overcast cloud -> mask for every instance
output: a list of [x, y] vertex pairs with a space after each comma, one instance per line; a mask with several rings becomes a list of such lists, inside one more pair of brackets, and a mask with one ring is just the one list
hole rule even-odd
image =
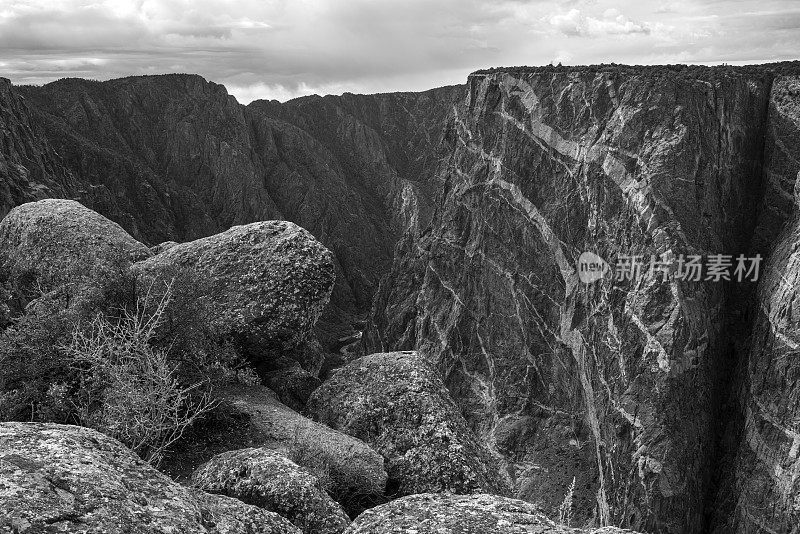
[[24, 1], [0, 0], [0, 74], [17, 83], [43, 83], [64, 77], [106, 79], [137, 74], [189, 72], [223, 84], [243, 103], [259, 98], [287, 99], [298, 95], [350, 92], [363, 93], [422, 89], [464, 82], [468, 73], [479, 68], [504, 65], [579, 64], [606, 62], [629, 63], [745, 63], [797, 58], [800, 41], [800, 3], [796, 0], [486, 0], [481, 2], [468, 0], [172, 0]]

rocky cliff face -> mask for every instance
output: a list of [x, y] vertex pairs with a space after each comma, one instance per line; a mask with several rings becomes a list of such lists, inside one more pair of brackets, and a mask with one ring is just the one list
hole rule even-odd
[[287, 219], [309, 230], [334, 253], [337, 273], [332, 305], [321, 322], [320, 336], [329, 347], [351, 331], [350, 323], [367, 312], [381, 276], [388, 270], [396, 238], [429, 214], [432, 169], [445, 117], [459, 88], [444, 88], [421, 93], [300, 99], [286, 104], [260, 101], [243, 107], [220, 86], [191, 74], [118, 79], [103, 83], [69, 78], [41, 87], [14, 87], [4, 81], [0, 93], [2, 155], [0, 175], [3, 214], [18, 203], [49, 196], [72, 197], [122, 225], [135, 238], [150, 245], [169, 240], [186, 241], [218, 233], [233, 225], [271, 219]]
[[74, 184], [72, 175], [61, 165], [58, 154], [50, 147], [40, 126], [33, 118], [33, 114], [26, 101], [18, 96], [12, 88], [10, 81], [0, 77], [0, 217], [4, 217], [12, 208], [20, 204], [52, 196], [63, 196], [65, 189]]
[[[717, 440], [731, 376], [746, 350], [744, 304], [749, 285], [648, 275], [650, 255], [731, 254], [762, 251], [780, 223], [766, 220], [791, 210], [793, 201], [777, 205], [778, 215], [764, 209], [750, 249], [762, 189], [762, 164], [772, 77], [755, 72], [728, 70], [690, 72], [644, 69], [502, 69], [474, 74], [444, 138], [450, 158], [440, 168], [442, 192], [428, 230], [400, 241], [393, 268], [375, 299], [374, 326], [365, 341], [371, 350], [416, 349], [438, 366], [467, 420], [497, 450], [505, 455], [516, 478], [518, 496], [555, 511], [574, 476], [578, 513], [600, 522], [651, 532], [704, 532], [717, 494], [735, 491], [716, 480], [719, 459], [727, 454]], [[588, 286], [577, 279], [576, 262], [582, 251], [596, 252], [613, 266], [625, 255], [641, 255], [649, 262], [636, 280], [604, 279]], [[776, 437], [785, 453], [793, 452], [787, 404], [784, 371], [750, 360], [772, 379], [773, 410], [783, 410]], [[773, 132], [773, 159], [767, 175], [780, 182], [788, 152]], [[790, 460], [779, 454], [781, 487], [793, 482]], [[762, 459], [767, 485], [773, 484], [775, 457]], [[778, 118], [773, 94], [772, 118], [788, 139], [786, 112]], [[762, 505], [774, 502], [772, 493], [763, 494]], [[761, 288], [770, 300], [775, 293], [767, 284]]]
[[740, 416], [739, 441], [735, 458], [728, 466], [732, 480], [728, 483], [727, 504], [734, 509], [720, 524], [720, 532], [752, 533], [769, 532], [796, 532], [800, 521], [800, 394], [797, 359], [800, 340], [797, 309], [797, 295], [800, 290], [800, 267], [797, 262], [797, 250], [800, 239], [799, 199], [800, 167], [800, 76], [779, 77], [773, 85], [769, 107], [769, 126], [765, 150], [765, 192], [753, 247], [765, 246], [769, 252], [766, 271], [751, 305], [752, 329], [749, 357], [742, 359], [735, 392]]

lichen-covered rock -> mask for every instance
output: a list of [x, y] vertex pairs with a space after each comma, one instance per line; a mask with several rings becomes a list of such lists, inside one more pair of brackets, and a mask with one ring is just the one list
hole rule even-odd
[[211, 531], [220, 534], [301, 534], [301, 531], [285, 518], [277, 514], [252, 505], [248, 505], [237, 499], [221, 495], [207, 493], [203, 491], [197, 490], [192, 492], [202, 507], [202, 521], [205, 527]]
[[208, 450], [212, 454], [202, 454], [188, 466], [188, 472], [181, 468], [187, 475], [215, 454], [232, 450], [256, 447], [264, 447], [276, 450], [302, 467], [329, 478], [328, 490], [330, 495], [342, 505], [348, 513], [354, 515], [376, 502], [382, 502], [387, 483], [387, 477], [383, 457], [361, 440], [310, 420], [280, 402], [274, 392], [262, 386], [229, 385], [216, 391], [217, 398], [221, 401], [220, 409], [226, 413], [232, 424], [204, 434], [203, 451]]
[[633, 532], [610, 527], [595, 529], [576, 529], [556, 524], [538, 511], [535, 505], [522, 501], [489, 494], [463, 495], [437, 494], [417, 494], [402, 498], [366, 511], [346, 530], [346, 534], [442, 534], [447, 533], [470, 534], [624, 534]]
[[350, 522], [344, 510], [328, 495], [319, 479], [313, 474], [273, 450], [262, 448], [250, 448], [220, 454], [200, 467], [191, 478], [195, 486], [205, 491], [229, 496], [279, 514], [288, 519], [306, 534], [337, 534], [343, 531]]
[[281, 401], [291, 408], [297, 411], [302, 411], [311, 395], [322, 383], [322, 381], [298, 365], [293, 366], [265, 373], [262, 377], [264, 384], [276, 393]]
[[133, 262], [149, 257], [151, 253], [147, 247], [130, 236], [116, 223], [72, 200], [46, 199], [21, 205], [11, 210], [0, 223], [0, 274], [9, 277], [18, 285], [38, 285], [48, 289], [92, 274], [102, 267], [124, 269]]
[[330, 252], [301, 227], [286, 221], [266, 221], [231, 228], [225, 232], [191, 242], [176, 245], [134, 266], [138, 288], [146, 292], [151, 284], [166, 279], [175, 268], [192, 268], [208, 283], [204, 288], [209, 327], [221, 337], [232, 336], [254, 361], [270, 357], [271, 352], [292, 349], [306, 339], [329, 300], [334, 281], [334, 269]]
[[434, 369], [412, 352], [374, 354], [357, 359], [339, 370], [311, 395], [308, 405], [309, 412], [319, 421], [365, 441], [386, 458], [390, 487], [400, 495], [428, 492], [450, 491], [456, 493], [470, 493], [489, 492], [501, 494], [509, 491], [509, 483], [498, 462], [474, 437]]
[[34, 423], [0, 423], [0, 532], [127, 532], [133, 534], [193, 534], [198, 533], [221, 534], [251, 534], [266, 532], [272, 534], [299, 534], [294, 526], [278, 515], [240, 502], [205, 495], [179, 485], [153, 468], [117, 441], [94, 430], [66, 425]]

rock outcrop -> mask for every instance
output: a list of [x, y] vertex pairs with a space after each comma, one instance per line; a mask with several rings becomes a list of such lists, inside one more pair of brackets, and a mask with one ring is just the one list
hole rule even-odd
[[334, 270], [330, 252], [302, 228], [288, 221], [266, 221], [231, 228], [227, 231], [194, 241], [176, 245], [134, 266], [138, 291], [147, 292], [153, 283], [164, 283], [176, 268], [190, 268], [208, 282], [202, 297], [208, 310], [209, 330], [222, 338], [233, 337], [242, 350], [255, 362], [294, 348], [306, 340], [328, 302], [334, 281]]
[[[471, 74], [466, 95], [444, 136], [450, 155], [438, 179], [444, 186], [428, 231], [402, 240], [393, 268], [376, 298], [374, 328], [366, 337], [369, 350], [415, 349], [437, 367], [462, 413], [480, 438], [510, 459], [515, 473], [517, 494], [535, 498], [542, 510], [552, 515], [575, 477], [578, 517], [655, 533], [693, 534], [704, 531], [716, 487], [714, 482], [724, 391], [736, 359], [734, 340], [745, 329], [731, 328], [731, 284], [648, 275], [650, 255], [737, 254], [747, 252], [759, 194], [770, 76], [732, 69], [590, 68], [501, 69]], [[611, 275], [589, 286], [579, 281], [575, 265], [583, 251], [595, 252], [614, 267], [624, 256], [639, 255], [647, 263], [639, 276], [618, 280]], [[529, 490], [536, 487], [551, 488], [544, 494]]]
[[0, 272], [16, 286], [37, 286], [41, 289], [50, 290], [58, 286], [91, 276], [103, 267], [123, 271], [136, 261], [148, 258], [151, 254], [148, 248], [129, 235], [117, 224], [75, 201], [55, 199], [47, 199], [21, 205], [11, 210], [0, 222]]
[[182, 487], [144, 462], [118, 442], [94, 430], [65, 425], [30, 423], [0, 423], [0, 530], [11, 532], [121, 532], [139, 533], [299, 534], [298, 530], [281, 516], [228, 498], [208, 495]]
[[320, 422], [365, 441], [386, 458], [390, 493], [400, 495], [429, 492], [477, 493], [488, 492], [501, 494], [509, 490], [508, 481], [499, 462], [476, 440], [434, 369], [412, 352], [369, 355], [358, 359], [343, 367], [312, 394], [307, 409]]
[[252, 448], [222, 453], [198, 468], [192, 476], [194, 486], [211, 493], [222, 494], [276, 513], [288, 519], [305, 534], [339, 534], [351, 523], [343, 509], [327, 495], [322, 482], [313, 474], [273, 450], [262, 448]]
[[237, 499], [221, 495], [211, 494], [199, 490], [191, 492], [197, 499], [202, 509], [203, 523], [209, 532], [217, 532], [221, 534], [302, 534], [300, 530], [293, 526], [291, 522], [279, 515], [255, 506], [245, 504]]
[[[386, 489], [387, 477], [383, 457], [362, 441], [312, 421], [279, 402], [274, 393], [265, 387], [231, 386], [217, 391], [217, 396], [233, 421], [230, 429], [222, 429], [219, 436], [209, 435], [209, 446], [220, 452], [236, 449], [258, 447], [275, 449], [302, 467], [325, 476], [329, 479], [329, 493], [352, 514], [358, 513], [367, 506], [382, 501]], [[205, 457], [193, 467], [211, 458]]]
[[556, 524], [538, 511], [537, 507], [524, 501], [486, 494], [464, 496], [443, 494], [420, 494], [404, 497], [364, 512], [345, 532], [349, 534], [398, 534], [402, 533], [429, 534], [456, 532], [465, 534], [635, 534], [631, 531], [608, 527], [597, 529], [578, 529]]

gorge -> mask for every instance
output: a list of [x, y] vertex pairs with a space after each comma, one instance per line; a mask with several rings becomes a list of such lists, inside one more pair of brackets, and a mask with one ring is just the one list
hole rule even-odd
[[[800, 180], [800, 62], [740, 67], [626, 66], [499, 68], [471, 73], [466, 84], [416, 93], [313, 97], [241, 105], [220, 86], [192, 74], [136, 77], [101, 82], [68, 78], [41, 87], [15, 86], [0, 78], [0, 219], [17, 205], [45, 198], [70, 198], [114, 221], [145, 246], [195, 240], [241, 225], [269, 219], [288, 220], [307, 230], [330, 251], [337, 281], [314, 334], [326, 354], [326, 372], [366, 354], [411, 351], [437, 372], [467, 425], [514, 487], [509, 493], [554, 518], [572, 482], [575, 524], [611, 525], [651, 533], [795, 533], [800, 523], [800, 397], [798, 353], [798, 184]], [[575, 263], [583, 251], [594, 252], [611, 264], [625, 254], [761, 255], [765, 260], [757, 283], [605, 278], [591, 285], [579, 282]]]

